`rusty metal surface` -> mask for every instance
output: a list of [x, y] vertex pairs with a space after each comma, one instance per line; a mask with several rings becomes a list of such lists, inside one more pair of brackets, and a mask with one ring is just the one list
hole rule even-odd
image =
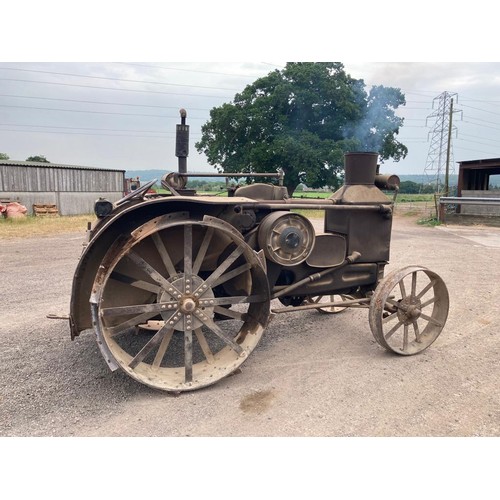
[[[118, 241], [109, 249], [98, 271], [90, 300], [99, 346], [111, 369], [120, 368], [133, 378], [153, 388], [171, 391], [189, 391], [211, 384], [233, 372], [241, 365], [259, 342], [269, 317], [269, 293], [266, 276], [260, 260], [231, 225], [207, 216], [201, 221], [193, 221], [182, 214], [161, 216], [142, 225], [127, 238]], [[138, 331], [142, 324], [158, 316], [162, 318], [154, 335], [140, 335]], [[214, 320], [217, 314], [228, 319], [217, 324]], [[183, 345], [177, 341], [183, 337]]]
[[[153, 388], [176, 392], [189, 391], [215, 383], [235, 371], [255, 348], [272, 316], [270, 299], [278, 299], [285, 307], [273, 307], [274, 314], [312, 310], [333, 314], [351, 308], [369, 308], [369, 324], [376, 339], [383, 347], [399, 354], [415, 354], [428, 347], [444, 328], [448, 309], [447, 289], [439, 276], [421, 266], [410, 266], [383, 278], [385, 267], [389, 260], [393, 203], [376, 185], [398, 189], [398, 177], [378, 174], [377, 153], [348, 153], [345, 157], [345, 184], [327, 200], [294, 200], [288, 198], [282, 186], [255, 184], [236, 189], [228, 187], [229, 198], [198, 196], [186, 187], [187, 128], [184, 114], [178, 140], [179, 173], [165, 175], [161, 183], [167, 183], [171, 193], [151, 199], [144, 198], [144, 188], [116, 203], [110, 216], [102, 218], [89, 232], [90, 237], [74, 276], [70, 320], [73, 338], [88, 328], [94, 328], [103, 357], [112, 370], [119, 368], [136, 380]], [[307, 218], [293, 210], [305, 208], [325, 209], [324, 234], [317, 234]], [[284, 175], [278, 171], [280, 185]]]
[[435, 273], [421, 266], [410, 266], [394, 271], [385, 277], [377, 287], [371, 301], [369, 315], [369, 322], [373, 335], [380, 345], [390, 351], [403, 355], [411, 355], [419, 353], [429, 347], [438, 337], [445, 325], [449, 308], [449, 296], [446, 286], [441, 278]]

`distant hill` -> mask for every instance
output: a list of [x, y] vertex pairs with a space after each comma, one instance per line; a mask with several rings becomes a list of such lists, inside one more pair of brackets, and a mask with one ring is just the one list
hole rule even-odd
[[[143, 184], [151, 180], [156, 179], [160, 182], [162, 176], [167, 172], [166, 170], [151, 169], [147, 170], [126, 170], [126, 177], [133, 177], [131, 178], [139, 177]], [[397, 174], [402, 182], [411, 181], [420, 184], [429, 182], [429, 179], [424, 174]], [[458, 181], [458, 175], [454, 174], [449, 176], [449, 185], [452, 186], [457, 185]], [[209, 182], [213, 180], [215, 182], [220, 182], [222, 181], [215, 178], [204, 178]], [[442, 180], [444, 183], [444, 176], [442, 176]], [[198, 180], [202, 179], [194, 177]]]
[[[160, 182], [163, 175], [171, 171], [168, 170], [150, 169], [148, 170], [127, 170], [125, 174], [126, 178], [133, 178], [138, 177], [143, 184], [151, 180], [156, 179]], [[204, 178], [209, 182], [213, 179], [210, 178]], [[218, 179], [213, 178], [214, 183]], [[193, 177], [198, 180], [203, 178], [199, 178]], [[216, 173], [215, 169], [213, 173]], [[220, 178], [218, 182], [221, 182]]]
[[[428, 178], [426, 175], [420, 174], [410, 174], [406, 175], [402, 174], [396, 174], [400, 178], [401, 182], [410, 181], [414, 182], [418, 184], [424, 184], [432, 182], [432, 178]], [[449, 174], [449, 186], [457, 185], [458, 181], [458, 175], [454, 174]], [[444, 184], [444, 174], [441, 179]]]
[[168, 170], [148, 169], [150, 170], [127, 170], [125, 174], [126, 178], [134, 178], [138, 177], [143, 184], [151, 180], [156, 179], [160, 182], [161, 178]]

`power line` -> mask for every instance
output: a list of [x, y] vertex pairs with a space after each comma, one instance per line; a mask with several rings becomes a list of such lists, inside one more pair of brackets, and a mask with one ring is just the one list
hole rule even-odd
[[[500, 130], [500, 128], [494, 127], [490, 125], [484, 125], [480, 123], [476, 123], [465, 120], [462, 121], [465, 123], [472, 124], [472, 125], [480, 127], [487, 128], [495, 130]], [[474, 118], [470, 118], [470, 119], [479, 120], [479, 119]], [[486, 123], [491, 123], [496, 124], [493, 122], [488, 122]]]
[[[66, 126], [44, 125], [24, 124], [4, 123], [0, 123], [0, 126], [30, 127], [41, 128], [56, 128], [60, 129], [83, 130], [110, 131], [127, 132], [150, 133], [156, 133], [175, 136], [175, 132], [167, 132], [160, 130], [147, 130], [125, 129], [94, 128], [92, 127], [76, 127]], [[201, 135], [201, 133], [192, 133], [191, 131], [190, 135]]]
[[117, 81], [131, 83], [135, 83], [159, 85], [169, 86], [201, 88], [206, 89], [239, 91], [239, 89], [195, 85], [179, 84], [164, 82], [151, 81], [139, 80], [125, 79], [113, 77], [107, 77], [86, 75], [69, 73], [39, 70], [20, 68], [13, 68], [0, 66], [0, 70], [18, 71], [35, 73], [48, 74], [62, 76], [69, 76], [82, 78]]
[[461, 132], [460, 136], [465, 136], [480, 139], [492, 141], [498, 144], [498, 139], [490, 139], [486, 137], [475, 136], [470, 134], [468, 134]]
[[500, 116], [500, 113], [495, 112], [479, 108], [473, 107], [474, 106], [470, 106], [463, 104], [461, 104], [462, 107], [466, 107], [472, 109], [477, 110], [488, 113], [493, 114], [499, 116]]
[[456, 147], [456, 149], [464, 150], [469, 151], [482, 153], [487, 154], [491, 156], [492, 153], [491, 152], [487, 152], [479, 150], [477, 150], [466, 148], [460, 147]]
[[147, 90], [128, 89], [109, 87], [95, 86], [79, 84], [73, 84], [58, 82], [52, 82], [32, 80], [18, 79], [4, 78], [0, 78], [0, 81], [9, 81], [30, 83], [34, 83], [63, 86], [107, 90], [126, 92], [130, 92], [151, 94], [172, 95], [196, 97], [221, 98], [232, 98], [232, 96], [218, 95], [195, 94], [189, 93], [184, 93], [166, 92]]
[[[30, 106], [10, 105], [0, 104], [0, 107], [43, 110], [80, 113], [101, 114], [129, 116], [155, 117], [162, 118], [178, 118], [179, 115], [162, 115], [140, 114], [130, 113], [114, 112], [100, 111], [80, 110], [68, 109], [54, 108], [38, 107]], [[207, 117], [190, 117], [191, 120], [205, 120]]]
[[498, 148], [498, 145], [492, 145], [485, 143], [477, 141], [473, 141], [466, 139], [456, 139], [458, 140], [468, 142], [470, 142], [474, 144], [478, 144], [485, 145], [489, 147], [496, 148]]
[[77, 135], [85, 135], [100, 136], [117, 137], [140, 138], [148, 138], [161, 139], [165, 140], [165, 136], [138, 135], [118, 134], [103, 134], [85, 133], [57, 131], [53, 131], [19, 130], [4, 129], [0, 129], [0, 132], [9, 132], [24, 133], [47, 134], [54, 134]]
[[[170, 106], [149, 105], [141, 104], [125, 103], [111, 102], [95, 101], [85, 100], [69, 99], [55, 98], [36, 96], [13, 95], [11, 94], [0, 94], [0, 97], [8, 97], [28, 99], [35, 99], [68, 102], [87, 103], [91, 104], [108, 105], [127, 106], [138, 107], [144, 107], [164, 109], [179, 109], [178, 107]], [[190, 110], [205, 111], [210, 111], [210, 108], [194, 108], [190, 107]]]
[[144, 64], [134, 63], [130, 63], [118, 62], [115, 64], [120, 64], [133, 66], [146, 67], [158, 69], [164, 69], [178, 71], [191, 72], [205, 74], [210, 74], [227, 76], [238, 77], [260, 78], [263, 75], [246, 75], [233, 73], [217, 72], [200, 70], [196, 70], [183, 68], [179, 68], [160, 66]]

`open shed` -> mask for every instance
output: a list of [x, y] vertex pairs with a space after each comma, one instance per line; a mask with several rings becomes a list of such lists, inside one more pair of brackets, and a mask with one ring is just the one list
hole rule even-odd
[[[485, 159], [471, 160], [459, 162], [459, 173], [457, 189], [457, 197], [463, 197], [492, 198], [500, 198], [500, 189], [491, 188], [493, 176], [500, 176], [500, 158]], [[464, 205], [457, 207], [457, 212], [470, 215], [500, 215], [500, 207], [492, 205]], [[500, 186], [500, 178], [495, 184]]]

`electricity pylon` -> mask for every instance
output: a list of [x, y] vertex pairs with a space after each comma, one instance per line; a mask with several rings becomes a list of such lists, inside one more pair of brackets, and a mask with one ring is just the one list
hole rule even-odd
[[455, 172], [454, 165], [453, 151], [451, 139], [452, 132], [456, 132], [456, 128], [452, 123], [453, 114], [461, 111], [453, 108], [453, 103], [454, 99], [458, 100], [458, 94], [445, 91], [438, 96], [433, 101], [433, 107], [434, 111], [427, 117], [426, 124], [428, 119], [435, 118], [435, 122], [433, 128], [429, 133], [431, 140], [424, 173], [429, 184], [435, 184], [436, 188], [436, 192], [441, 192], [442, 187], [448, 195], [448, 180], [449, 174]]

